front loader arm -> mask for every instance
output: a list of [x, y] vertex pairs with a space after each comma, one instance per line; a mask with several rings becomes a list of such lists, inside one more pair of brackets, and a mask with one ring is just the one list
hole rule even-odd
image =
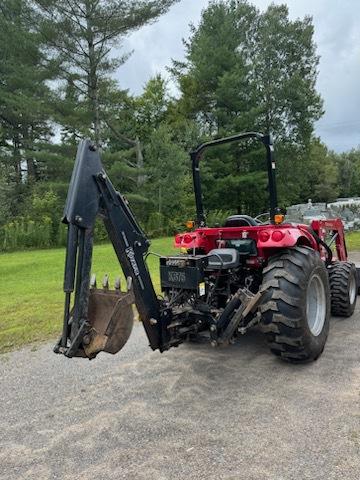
[[[152, 349], [166, 350], [169, 346], [167, 311], [163, 309], [155, 293], [151, 278], [145, 262], [144, 256], [148, 250], [149, 242], [133, 215], [124, 197], [115, 190], [102, 165], [99, 153], [88, 139], [80, 143], [67, 197], [63, 220], [68, 226], [67, 246], [64, 281], [65, 303], [63, 333], [55, 348], [56, 353], [62, 353], [69, 357], [80, 356], [92, 358], [101, 350], [115, 353], [122, 347], [131, 331], [132, 321], [131, 302], [134, 300]], [[90, 278], [93, 244], [93, 232], [97, 215], [102, 216], [107, 231], [128, 284], [128, 292], [124, 293], [90, 289]], [[110, 338], [118, 336], [125, 337], [117, 341]], [[109, 318], [103, 318], [107, 312]], [[127, 314], [122, 316], [122, 310]]]

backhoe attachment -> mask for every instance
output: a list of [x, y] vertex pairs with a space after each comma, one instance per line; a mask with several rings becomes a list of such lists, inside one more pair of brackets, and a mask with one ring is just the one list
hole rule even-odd
[[[135, 303], [152, 348], [162, 351], [169, 348], [169, 337], [167, 312], [160, 308], [144, 258], [149, 246], [149, 242], [134, 217], [124, 197], [114, 189], [103, 168], [99, 153], [89, 140], [84, 140], [79, 146], [65, 207], [63, 221], [68, 227], [64, 282], [65, 302], [63, 330], [62, 335], [54, 349], [55, 353], [61, 353], [69, 357], [84, 357], [93, 358], [101, 351], [115, 354], [124, 346], [130, 335], [133, 324], [133, 304]], [[103, 288], [98, 289], [90, 277], [93, 245], [93, 232], [97, 214], [102, 217], [127, 282], [125, 293], [120, 290], [120, 285], [118, 281], [115, 290], [108, 290], [108, 280], [104, 281]]]

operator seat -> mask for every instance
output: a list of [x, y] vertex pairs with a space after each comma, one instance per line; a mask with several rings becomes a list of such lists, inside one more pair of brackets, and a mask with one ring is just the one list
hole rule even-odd
[[255, 219], [247, 215], [232, 215], [227, 218], [225, 222], [224, 227], [242, 227], [253, 226], [257, 226], [260, 224]]

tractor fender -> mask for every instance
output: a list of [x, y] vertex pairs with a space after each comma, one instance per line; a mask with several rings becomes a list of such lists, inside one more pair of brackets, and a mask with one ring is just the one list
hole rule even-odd
[[[286, 248], [301, 245], [308, 246], [316, 250], [318, 249], [316, 241], [312, 235], [309, 232], [298, 227], [286, 226], [273, 227], [263, 231], [259, 234], [257, 244], [258, 248], [262, 249], [275, 248]], [[267, 235], [263, 232], [268, 232], [268, 238], [266, 239]]]

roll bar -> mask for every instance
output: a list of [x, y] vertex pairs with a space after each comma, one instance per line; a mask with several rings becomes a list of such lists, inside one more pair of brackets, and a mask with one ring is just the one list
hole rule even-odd
[[269, 185], [270, 207], [270, 219], [272, 223], [275, 223], [274, 219], [277, 208], [277, 194], [275, 172], [275, 166], [273, 142], [271, 134], [266, 135], [256, 132], [245, 132], [231, 136], [214, 140], [201, 144], [190, 153], [192, 164], [192, 169], [196, 208], [196, 220], [197, 226], [202, 227], [206, 225], [206, 218], [204, 212], [201, 183], [199, 163], [203, 153], [206, 149], [217, 146], [249, 139], [257, 139], [263, 144], [266, 150], [266, 160]]

